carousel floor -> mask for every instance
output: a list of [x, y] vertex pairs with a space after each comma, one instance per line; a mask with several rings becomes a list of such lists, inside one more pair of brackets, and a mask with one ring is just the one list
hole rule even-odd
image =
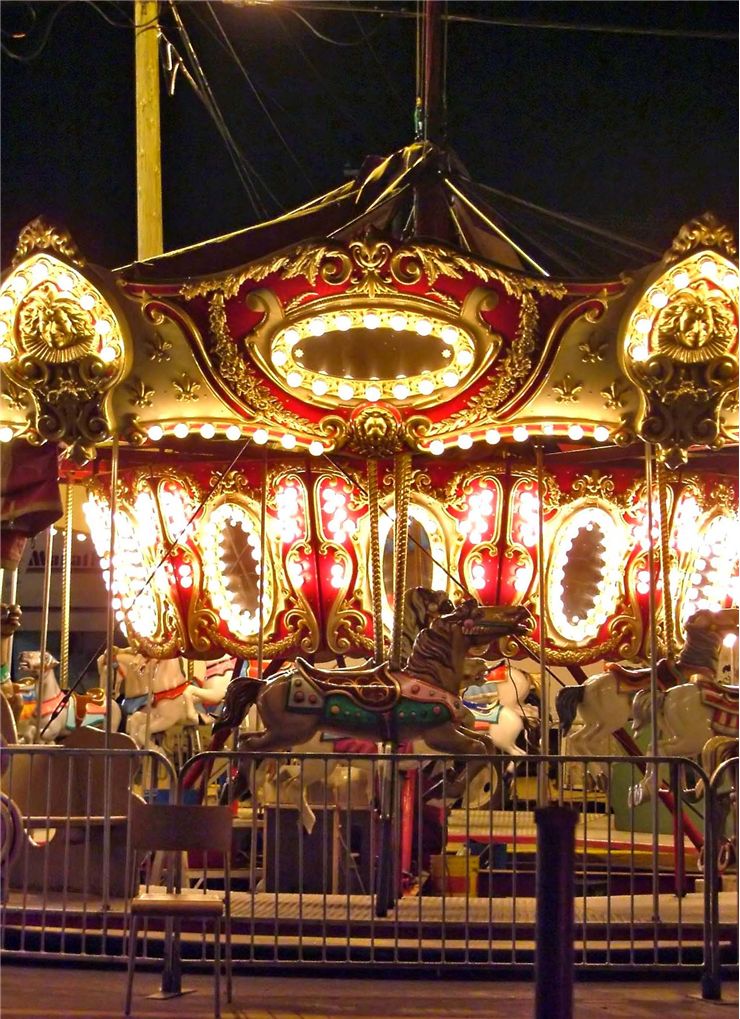
[[[332, 975], [301, 976], [289, 973], [278, 977], [236, 974], [234, 982], [234, 1002], [222, 1008], [223, 1019], [380, 1019], [503, 1019], [512, 1015], [532, 1015], [535, 993], [531, 981], [514, 982], [495, 979], [398, 979], [386, 975], [383, 980]], [[122, 1015], [125, 974], [121, 968], [103, 977], [99, 968], [57, 967], [47, 961], [42, 965], [3, 964], [1, 978], [3, 1019], [111, 1019]], [[672, 1019], [723, 1019], [738, 1013], [737, 985], [727, 982], [721, 1003], [701, 1001], [696, 981], [634, 982], [622, 979], [618, 982], [578, 982], [575, 988], [574, 1019], [594, 1019], [603, 1015], [613, 1019], [653, 1019], [658, 1011]], [[196, 992], [168, 1000], [150, 1000], [147, 996], [159, 987], [155, 972], [141, 970], [134, 986], [133, 1014], [138, 1019], [207, 1019], [212, 1016], [212, 979], [209, 975], [187, 973], [183, 984]]]

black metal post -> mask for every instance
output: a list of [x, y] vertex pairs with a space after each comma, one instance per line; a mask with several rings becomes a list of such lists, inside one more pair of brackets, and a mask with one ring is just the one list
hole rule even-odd
[[535, 1000], [535, 1019], [572, 1019], [573, 1009], [574, 931], [574, 857], [576, 814], [572, 809], [554, 804], [535, 809], [537, 832], [536, 899]]

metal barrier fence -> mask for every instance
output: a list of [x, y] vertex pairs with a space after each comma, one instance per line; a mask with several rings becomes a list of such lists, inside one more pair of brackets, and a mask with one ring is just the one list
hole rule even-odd
[[[311, 964], [460, 967], [531, 973], [535, 955], [537, 837], [533, 811], [538, 792], [572, 809], [576, 816], [573, 886], [575, 966], [582, 971], [635, 971], [696, 974], [706, 997], [719, 997], [721, 976], [737, 962], [737, 942], [736, 865], [724, 849], [722, 878], [716, 864], [720, 847], [737, 840], [737, 816], [730, 821], [737, 784], [737, 760], [723, 765], [710, 779], [691, 761], [650, 758], [501, 757], [453, 759], [441, 756], [205, 753], [192, 758], [176, 779], [172, 766], [158, 753], [14, 747], [3, 750], [2, 952], [109, 959], [124, 957], [126, 898], [136, 890], [140, 876], [131, 855], [126, 821], [130, 794], [163, 801], [195, 799], [194, 774], [204, 802], [232, 803], [234, 814], [231, 909], [234, 966]], [[206, 853], [187, 860], [191, 885], [222, 887], [222, 861]], [[195, 963], [211, 959], [211, 946], [197, 926], [182, 932], [183, 957]], [[160, 960], [163, 953], [163, 930], [155, 925], [143, 932], [139, 957]], [[648, 803], [627, 794], [640, 785]], [[703, 799], [688, 788], [703, 783]]]

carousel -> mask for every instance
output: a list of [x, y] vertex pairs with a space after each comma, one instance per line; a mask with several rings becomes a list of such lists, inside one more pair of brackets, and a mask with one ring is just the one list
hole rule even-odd
[[[609, 811], [611, 764], [539, 769], [531, 792], [515, 759], [534, 753], [593, 758], [647, 753], [625, 730], [649, 732], [652, 754], [700, 759], [708, 744], [736, 756], [740, 524], [738, 518], [738, 271], [733, 236], [709, 213], [681, 226], [659, 261], [608, 279], [553, 278], [508, 233], [455, 154], [426, 136], [387, 157], [367, 159], [355, 178], [278, 219], [113, 271], [89, 264], [62, 227], [37, 219], [24, 229], [0, 289], [0, 434], [3, 458], [4, 739], [63, 743], [76, 726], [100, 724], [106, 749], [120, 728], [144, 749], [173, 727], [200, 734], [188, 752], [207, 746], [245, 755], [308, 749], [321, 733], [362, 742], [361, 753], [398, 749], [500, 760], [499, 787], [509, 760], [519, 794], [498, 796], [468, 768], [445, 775], [449, 846], [470, 841], [471, 814], [480, 836], [495, 813], [503, 848], [518, 844], [516, 810], [568, 797]], [[64, 530], [66, 630], [71, 604], [69, 561], [75, 527], [90, 533], [108, 598], [98, 690], [86, 690], [69, 668], [69, 642], [62, 633], [60, 664], [48, 654], [48, 619], [42, 620], [38, 650], [12, 665], [12, 637], [21, 623], [15, 579], [25, 542], [55, 522]], [[452, 648], [453, 685], [437, 684], [426, 658], [432, 638]], [[642, 804], [658, 781], [650, 765], [627, 792], [632, 810]], [[38, 692], [30, 710], [20, 702], [19, 674], [33, 677]], [[279, 768], [259, 786], [265, 804], [281, 794]], [[675, 792], [659, 789], [659, 800], [680, 815]], [[593, 823], [593, 845], [616, 840]], [[72, 521], [75, 504], [84, 505], [84, 524]], [[521, 845], [532, 836], [520, 818]]]

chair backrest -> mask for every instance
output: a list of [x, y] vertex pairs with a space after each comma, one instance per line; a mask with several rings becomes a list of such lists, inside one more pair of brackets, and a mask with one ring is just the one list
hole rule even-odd
[[132, 803], [130, 822], [131, 849], [147, 851], [165, 851], [214, 850], [229, 854], [231, 847], [233, 816], [230, 806], [173, 805], [149, 805], [134, 797]]

